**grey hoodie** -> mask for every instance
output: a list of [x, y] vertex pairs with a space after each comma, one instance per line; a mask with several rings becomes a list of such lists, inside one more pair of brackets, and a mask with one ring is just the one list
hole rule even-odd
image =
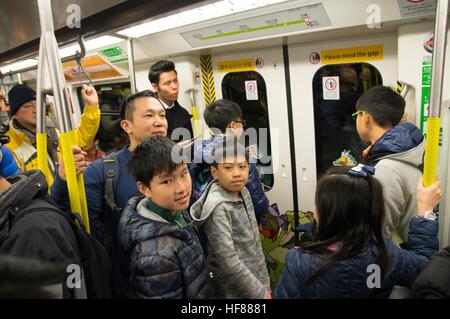
[[409, 223], [412, 218], [417, 215], [418, 211], [417, 198], [416, 194], [417, 190], [417, 184], [422, 174], [419, 167], [422, 163], [425, 144], [423, 140], [419, 145], [407, 151], [395, 154], [391, 154], [380, 158], [376, 166], [375, 176], [382, 185], [386, 209], [385, 222], [387, 235], [392, 236], [396, 230], [404, 242], [408, 239]]
[[213, 281], [217, 298], [243, 298], [256, 299], [267, 298], [270, 281], [261, 245], [259, 233], [250, 194], [246, 188], [242, 189], [240, 198], [231, 197], [217, 182], [211, 182], [200, 198], [191, 208], [191, 215], [193, 219], [204, 231], [207, 237], [208, 261], [209, 267], [213, 274]]

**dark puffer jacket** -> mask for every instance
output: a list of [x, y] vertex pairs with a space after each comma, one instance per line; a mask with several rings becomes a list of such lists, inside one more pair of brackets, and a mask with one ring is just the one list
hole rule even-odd
[[[190, 205], [194, 204], [201, 196], [205, 190], [207, 186], [213, 179], [210, 172], [210, 164], [207, 164], [213, 162], [212, 152], [215, 147], [223, 142], [227, 138], [231, 138], [224, 135], [220, 135], [194, 144], [194, 162], [189, 167], [189, 171], [192, 179], [193, 187]], [[260, 216], [268, 211], [269, 201], [264, 192], [260, 175], [255, 163], [249, 163], [249, 178], [246, 187], [250, 193], [257, 220], [259, 221]]]
[[385, 277], [380, 283], [380, 289], [369, 288], [367, 282], [372, 282], [369, 277], [375, 272], [367, 267], [377, 263], [378, 254], [376, 248], [373, 244], [363, 253], [353, 258], [341, 261], [335, 264], [312, 284], [308, 284], [308, 280], [324, 263], [322, 258], [309, 252], [294, 248], [287, 253], [285, 261], [286, 267], [280, 279], [274, 294], [274, 298], [299, 298], [303, 299], [332, 298], [388, 298], [395, 285], [411, 287], [415, 279], [426, 265], [429, 259], [438, 248], [437, 234], [438, 230], [438, 222], [416, 217], [411, 220], [408, 247], [407, 249], [401, 249], [390, 240], [385, 240], [390, 258], [390, 269]]
[[192, 224], [188, 224], [182, 228], [171, 224], [146, 208], [144, 202], [147, 198], [139, 197], [133, 197], [122, 214], [118, 231], [120, 243], [130, 256], [129, 275], [131, 298], [213, 298], [212, 287], [203, 249], [198, 238], [197, 233]]
[[450, 299], [450, 245], [437, 253], [432, 257], [429, 263], [416, 279], [412, 288], [412, 298], [439, 299]]

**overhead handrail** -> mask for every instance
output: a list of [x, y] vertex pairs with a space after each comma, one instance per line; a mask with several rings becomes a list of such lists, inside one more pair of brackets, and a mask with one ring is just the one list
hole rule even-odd
[[[61, 63], [64, 63], [70, 61], [75, 60], [78, 58], [84, 58], [86, 54], [86, 51], [84, 43], [84, 39], [82, 35], [77, 33], [76, 37], [76, 41], [80, 47], [80, 51], [77, 50], [76, 53], [70, 56], [61, 59]], [[4, 76], [11, 76], [15, 74], [22, 73], [38, 69], [38, 65], [34, 65], [23, 69], [13, 71], [9, 71], [5, 73], [1, 74]]]

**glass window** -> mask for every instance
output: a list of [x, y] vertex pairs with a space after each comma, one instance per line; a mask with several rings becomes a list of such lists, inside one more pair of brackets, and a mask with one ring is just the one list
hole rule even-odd
[[[317, 173], [318, 177], [333, 165], [345, 164], [346, 157], [340, 157], [344, 151], [349, 151], [350, 158], [359, 162], [362, 151], [369, 145], [361, 142], [356, 129], [356, 122], [352, 116], [356, 112], [355, 105], [359, 97], [371, 87], [382, 84], [382, 77], [378, 70], [372, 65], [365, 63], [356, 63], [350, 64], [328, 65], [324, 66], [317, 71], [313, 79], [313, 90], [315, 125], [316, 151]], [[332, 77], [339, 76], [339, 100], [328, 99], [323, 93], [323, 77]]]
[[[261, 173], [261, 177], [266, 191], [272, 188], [274, 183], [271, 155], [270, 132], [267, 98], [266, 84], [263, 78], [258, 72], [252, 71], [246, 71], [244, 72], [238, 72], [228, 73], [224, 78], [222, 82], [222, 88], [223, 98], [233, 101], [240, 105], [243, 113], [243, 119], [245, 123], [244, 129], [255, 128], [257, 135], [257, 145], [261, 158], [257, 161], [257, 166]], [[245, 141], [241, 141], [244, 145], [248, 147], [250, 143], [248, 137], [244, 136]], [[250, 91], [254, 82], [245, 82], [248, 81], [256, 81], [255, 93]], [[260, 135], [263, 132], [268, 132], [264, 138]]]

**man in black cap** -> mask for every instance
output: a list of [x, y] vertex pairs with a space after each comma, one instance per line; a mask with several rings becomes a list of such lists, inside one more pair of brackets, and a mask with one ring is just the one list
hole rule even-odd
[[[173, 62], [165, 60], [157, 62], [150, 67], [148, 77], [154, 91], [158, 94], [158, 98], [162, 101], [163, 105], [166, 110], [166, 115], [168, 123], [168, 127], [167, 136], [173, 140], [178, 142], [182, 140], [191, 139], [193, 135], [191, 120], [192, 115], [178, 103], [179, 84], [175, 67]], [[182, 139], [177, 133], [176, 136], [172, 136], [172, 132], [178, 128], [184, 128], [186, 131]], [[189, 137], [185, 135], [189, 133]]]
[[[12, 118], [9, 124], [9, 130], [6, 134], [11, 141], [4, 146], [8, 147], [13, 154], [18, 166], [23, 171], [38, 169], [36, 142], [36, 125], [37, 121], [36, 112], [36, 92], [29, 87], [21, 84], [16, 84], [8, 93], [8, 98], [10, 106], [10, 114]], [[78, 146], [83, 147], [91, 143], [98, 130], [100, 119], [100, 113], [97, 93], [93, 87], [83, 86], [82, 92], [82, 96], [85, 107], [77, 133]], [[53, 123], [46, 117], [47, 148], [49, 163], [49, 168], [52, 175], [49, 179], [49, 184], [51, 185], [58, 168], [58, 159], [60, 157], [58, 146], [58, 132]]]

